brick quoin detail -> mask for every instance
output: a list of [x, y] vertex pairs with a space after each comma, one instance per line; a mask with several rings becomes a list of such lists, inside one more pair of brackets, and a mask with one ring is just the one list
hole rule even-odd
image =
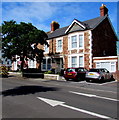
[[90, 63], [89, 64], [90, 58], [90, 48], [89, 50], [90, 45], [90, 41], [89, 36], [90, 36], [89, 31], [88, 31], [84, 33], [84, 53], [85, 51], [84, 58], [84, 67], [88, 69], [89, 69]]

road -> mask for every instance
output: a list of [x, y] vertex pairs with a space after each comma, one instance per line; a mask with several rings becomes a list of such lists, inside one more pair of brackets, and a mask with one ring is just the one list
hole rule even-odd
[[24, 78], [12, 76], [12, 77], [2, 79], [2, 90], [1, 94], [2, 98], [2, 118], [97, 118], [104, 118], [112, 120], [117, 119], [117, 89], [118, 83], [115, 81], [103, 83], [102, 84], [98, 83], [88, 83], [84, 81], [77, 82], [69, 81], [64, 81], [58, 80], [60, 81], [52, 80], [46, 80], [34, 78]]

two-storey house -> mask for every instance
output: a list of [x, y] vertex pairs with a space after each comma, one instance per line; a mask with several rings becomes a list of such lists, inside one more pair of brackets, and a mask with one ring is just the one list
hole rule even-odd
[[117, 55], [116, 46], [116, 41], [118, 40], [108, 15], [108, 10], [105, 5], [102, 4], [101, 8], [100, 6], [100, 16], [96, 18], [85, 21], [80, 21], [76, 19], [74, 19], [70, 25], [62, 28], [61, 29], [59, 23], [53, 21], [51, 24], [51, 29], [52, 30], [47, 33], [48, 37], [47, 42], [49, 43], [49, 47], [45, 46], [42, 47], [45, 51], [44, 53], [45, 57], [43, 58], [42, 67], [42, 71], [47, 71], [53, 68], [58, 72], [63, 68], [74, 67], [84, 67], [88, 69], [93, 67], [100, 68], [100, 67], [107, 68], [109, 71], [114, 72], [117, 70], [118, 59]]

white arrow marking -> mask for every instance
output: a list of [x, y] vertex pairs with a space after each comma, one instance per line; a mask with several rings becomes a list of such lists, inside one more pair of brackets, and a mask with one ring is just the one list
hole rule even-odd
[[74, 107], [67, 105], [64, 104], [65, 102], [54, 100], [44, 98], [40, 97], [36, 97], [39, 99], [45, 102], [53, 107], [60, 105], [61, 106], [72, 109], [73, 110], [74, 110], [85, 113], [91, 115], [95, 116], [100, 118], [111, 119], [110, 117], [103, 115], [92, 112], [85, 110]]
[[64, 102], [53, 100], [40, 97], [36, 97], [41, 100], [54, 107], [55, 106], [60, 105], [64, 103], [66, 102]]
[[115, 102], [119, 101], [119, 100], [110, 98], [99, 96], [91, 94], [80, 93], [78, 92], [68, 91], [75, 94], [82, 95], [89, 97], [93, 97], [105, 99], [113, 101], [117, 101]]

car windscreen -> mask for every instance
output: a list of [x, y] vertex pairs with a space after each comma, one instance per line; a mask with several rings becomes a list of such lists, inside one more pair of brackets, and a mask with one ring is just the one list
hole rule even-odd
[[89, 72], [100, 72], [100, 70], [98, 69], [90, 69]]

